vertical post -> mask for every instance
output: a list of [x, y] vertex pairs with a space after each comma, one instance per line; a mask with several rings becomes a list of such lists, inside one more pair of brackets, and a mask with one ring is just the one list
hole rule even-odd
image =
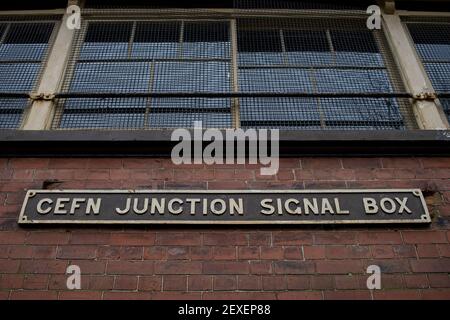
[[[37, 95], [51, 96], [59, 90], [64, 73], [67, 64], [70, 51], [75, 32], [75, 30], [67, 27], [67, 22], [71, 15], [72, 14], [66, 12], [64, 15], [58, 31], [55, 40], [48, 57], [46, 65], [42, 74], [41, 81], [37, 90]], [[33, 103], [27, 115], [23, 125], [23, 130], [45, 130], [50, 128], [52, 117], [54, 113], [54, 103], [50, 100], [36, 100]], [[79, 2], [71, 0], [68, 4], [73, 5]]]
[[[409, 35], [405, 29], [400, 18], [397, 14], [389, 14], [383, 13], [383, 27], [386, 28], [386, 35], [395, 56], [398, 62], [402, 75], [409, 90], [415, 97], [420, 97], [424, 95], [434, 95], [435, 93], [433, 89], [426, 73], [411, 41]], [[438, 105], [432, 100], [418, 99], [414, 101], [414, 111], [418, 124], [421, 129], [436, 130], [441, 130], [448, 129], [449, 125], [443, 114], [439, 109]]]
[[[237, 29], [236, 20], [233, 18], [230, 22], [231, 44], [232, 66], [232, 85], [233, 93], [239, 93], [238, 78], [238, 50], [237, 33]], [[232, 98], [232, 114], [234, 122], [235, 129], [240, 128], [240, 108], [239, 104], [240, 104], [239, 98]]]

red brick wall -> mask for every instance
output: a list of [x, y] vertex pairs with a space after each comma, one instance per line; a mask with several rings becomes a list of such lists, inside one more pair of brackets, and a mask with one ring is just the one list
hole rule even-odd
[[[169, 298], [213, 299], [220, 298], [276, 299], [307, 298], [313, 299], [356, 298], [369, 299], [402, 298], [420, 299], [437, 298], [450, 299], [450, 158], [321, 158], [283, 159], [277, 177], [260, 177], [258, 166], [172, 166], [170, 159], [134, 159], [0, 159], [0, 299], [48, 298], [52, 299], [83, 298], [102, 299], [121, 298], [146, 299]], [[20, 228], [16, 223], [26, 188], [70, 189], [91, 188], [225, 189], [382, 188], [420, 188], [425, 192], [433, 221], [432, 225], [424, 227], [275, 227], [118, 227], [60, 227]], [[82, 273], [82, 291], [67, 291], [65, 268], [71, 264], [80, 265]], [[382, 290], [370, 292], [366, 287], [366, 265], [378, 264], [382, 270]]]

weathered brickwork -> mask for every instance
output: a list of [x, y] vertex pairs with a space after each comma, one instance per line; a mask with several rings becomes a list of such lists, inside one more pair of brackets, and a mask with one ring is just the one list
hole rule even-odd
[[[169, 159], [118, 158], [98, 159], [28, 159], [24, 158], [0, 159], [0, 299], [127, 299], [234, 299], [389, 299], [396, 298], [419, 299], [450, 299], [450, 158], [331, 158], [282, 158], [278, 176], [268, 177], [259, 175], [259, 166], [201, 166], [174, 166]], [[65, 189], [308, 189], [335, 188], [419, 188], [424, 191], [433, 221], [429, 227], [366, 227], [335, 227], [277, 226], [227, 227], [220, 226], [198, 227], [177, 226], [167, 227], [18, 227], [17, 220], [26, 189], [32, 188]], [[70, 264], [80, 265], [82, 273], [82, 291], [67, 291], [65, 271]], [[380, 265], [382, 272], [382, 290], [370, 291], [366, 289], [366, 267], [373, 264]]]

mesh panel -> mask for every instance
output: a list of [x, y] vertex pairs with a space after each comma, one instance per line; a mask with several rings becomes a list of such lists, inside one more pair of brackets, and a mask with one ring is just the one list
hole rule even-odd
[[327, 129], [407, 129], [416, 127], [409, 101], [400, 97], [407, 97], [382, 32], [367, 30], [365, 19], [354, 18], [338, 19], [259, 18], [255, 19], [239, 18], [235, 20], [185, 20], [179, 19], [151, 21], [131, 20], [111, 21], [85, 20], [82, 28], [77, 34], [62, 93], [60, 94], [53, 128], [58, 129], [150, 129], [184, 127], [192, 127], [195, 121], [202, 121], [205, 127], [225, 128], [241, 126], [251, 127]]
[[[438, 94], [438, 96], [449, 95], [450, 91], [450, 19], [446, 18], [433, 21], [429, 21], [418, 19], [409, 19], [406, 23], [417, 50], [435, 90]], [[441, 104], [450, 122], [450, 108], [449, 99], [441, 98]]]
[[344, 10], [365, 10], [369, 5], [374, 4], [374, 1], [366, 0], [350, 0], [337, 2], [332, 0], [217, 0], [213, 1], [207, 0], [183, 1], [179, 0], [153, 0], [149, 1], [135, 0], [87, 0], [86, 4], [86, 8], [94, 8], [98, 9], [111, 8], [122, 8], [126, 6], [128, 8], [225, 8], [248, 9], [321, 9]]
[[55, 17], [43, 17], [37, 20], [29, 21], [25, 20], [21, 21], [11, 20], [8, 18], [0, 16], [0, 128], [5, 128], [12, 129], [20, 126], [23, 113], [30, 103], [27, 98], [14, 98], [14, 95], [22, 94], [25, 95], [33, 91], [37, 84], [49, 49], [55, 25]]

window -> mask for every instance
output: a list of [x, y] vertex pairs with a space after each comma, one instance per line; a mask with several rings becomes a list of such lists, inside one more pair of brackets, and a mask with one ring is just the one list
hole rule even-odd
[[64, 98], [59, 101], [53, 129], [148, 129], [192, 127], [195, 121], [202, 121], [205, 127], [224, 128], [237, 127], [295, 129], [405, 129], [415, 127], [408, 100], [396, 96], [405, 92], [382, 33], [367, 30], [364, 19], [351, 19], [293, 18], [281, 19], [269, 18], [141, 20], [106, 21], [90, 19], [78, 34], [63, 90]]
[[[411, 123], [405, 102], [388, 95], [404, 90], [396, 76], [382, 35], [368, 30], [362, 20], [354, 19], [329, 19], [327, 23], [322, 19], [268, 19], [238, 19], [238, 78], [240, 92], [271, 93], [280, 94], [276, 97], [259, 97], [240, 99], [240, 119], [242, 127], [254, 127], [294, 129], [404, 129]], [[310, 97], [283, 97], [283, 94], [298, 93], [309, 93]], [[371, 94], [386, 94], [386, 97], [374, 98]], [[345, 93], [355, 93], [355, 98], [345, 97]], [[336, 98], [329, 98], [329, 94], [335, 94]]]
[[0, 99], [0, 128], [16, 128], [20, 126], [24, 111], [28, 104], [28, 98], [18, 98], [13, 95], [21, 94], [25, 95], [30, 93], [36, 86], [44, 62], [49, 48], [49, 43], [54, 27], [55, 23], [46, 21], [2, 21], [0, 16], [0, 91], [2, 95]]
[[[132, 21], [128, 22], [90, 22], [86, 28], [84, 41], [80, 44], [80, 53], [74, 65], [72, 78], [67, 88], [68, 93], [175, 93], [229, 93], [231, 89], [231, 55], [229, 23], [222, 21]], [[129, 129], [191, 127], [194, 121], [202, 121], [207, 126], [224, 128], [233, 126], [230, 98], [186, 98], [182, 94], [173, 97], [149, 98], [91, 99], [71, 98], [64, 101], [64, 110], [57, 123], [58, 128], [125, 128]]]
[[[418, 53], [422, 61], [435, 90], [439, 95], [450, 94], [450, 20], [446, 19], [435, 23], [421, 20], [408, 20], [407, 26], [414, 42]], [[440, 102], [450, 122], [450, 98], [441, 98]]]

